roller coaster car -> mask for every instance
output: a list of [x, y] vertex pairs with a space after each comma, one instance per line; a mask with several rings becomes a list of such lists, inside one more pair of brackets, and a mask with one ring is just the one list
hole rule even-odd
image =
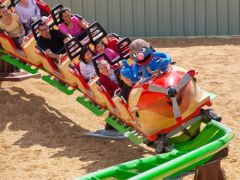
[[37, 67], [41, 67], [42, 65], [40, 60], [38, 59], [33, 59], [31, 53], [34, 49], [34, 47], [35, 41], [29, 37], [22, 43], [21, 47], [23, 51], [26, 55], [25, 57], [24, 55], [17, 53], [18, 49], [16, 46], [16, 45], [12, 39], [13, 38], [9, 38], [9, 36], [4, 32], [0, 32], [0, 42], [2, 47], [10, 54], [20, 59], [21, 60], [33, 65]]
[[[105, 92], [103, 88], [97, 83], [98, 78], [94, 78], [94, 79], [87, 83], [85, 81], [80, 72], [79, 65], [79, 54], [81, 50], [81, 46], [89, 46], [91, 50], [95, 51], [94, 50], [94, 45], [91, 43], [95, 43], [96, 41], [103, 40], [107, 45], [111, 44], [111, 46], [116, 46], [119, 40], [119, 36], [115, 34], [109, 34], [108, 36], [106, 32], [98, 22], [95, 22], [89, 26], [86, 30], [88, 32], [88, 36], [90, 40], [87, 44], [82, 44], [75, 38], [74, 38], [66, 44], [65, 45], [65, 46], [66, 51], [67, 49], [68, 57], [74, 62], [70, 65], [72, 74], [74, 74], [78, 79], [78, 86], [81, 91], [86, 95], [95, 103], [101, 106], [101, 108], [106, 108], [106, 107], [110, 108], [113, 112], [113, 114], [119, 113], [119, 111], [115, 107], [109, 94]], [[128, 115], [123, 116], [129, 118], [129, 113], [127, 111]], [[115, 64], [115, 60], [110, 63]], [[120, 115], [115, 115], [120, 118]], [[120, 107], [123, 104], [119, 104]], [[121, 114], [126, 114], [126, 112], [125, 112]], [[61, 7], [60, 5], [59, 8]], [[58, 10], [53, 10], [56, 11]], [[123, 118], [126, 119], [128, 118]]]
[[[1, 32], [0, 35], [0, 42], [2, 47], [10, 54], [20, 59], [21, 60], [33, 65], [37, 67], [42, 67], [42, 64], [40, 59], [36, 58], [35, 57], [33, 52], [35, 48], [35, 40], [33, 39], [31, 34], [28, 36], [22, 44], [21, 47], [26, 56], [20, 55], [22, 54], [17, 53], [17, 48], [13, 40], [7, 36], [4, 32]], [[8, 4], [9, 2], [8, 9], [11, 9], [11, 7], [14, 7], [18, 1], [6, 1], [2, 3], [4, 3]], [[42, 10], [41, 7], [40, 7], [41, 11]], [[42, 2], [41, 2], [42, 4], [44, 3]], [[49, 8], [48, 5], [47, 7]]]
[[[65, 48], [67, 52], [68, 55], [63, 62], [65, 71], [66, 72], [64, 77], [66, 77], [71, 80], [77, 84], [78, 88], [96, 104], [100, 106], [102, 108], [106, 108], [106, 103], [102, 98], [102, 91], [99, 91], [98, 85], [96, 83], [97, 78], [94, 79], [87, 83], [86, 83], [81, 74], [78, 68], [79, 66], [80, 65], [74, 66], [74, 64], [79, 64], [79, 54], [83, 45], [88, 46], [92, 49], [95, 47], [90, 43], [94, 41], [90, 41], [86, 44], [81, 44], [81, 42], [79, 42], [77, 38], [72, 38], [69, 42], [65, 44]], [[100, 38], [106, 38], [107, 33], [105, 31], [101, 26], [99, 23], [95, 22], [85, 30], [92, 32], [94, 28], [94, 32], [96, 32], [89, 39], [93, 38], [95, 39], [93, 40], [98, 40]], [[64, 7], [60, 4], [58, 4], [52, 9], [51, 13], [55, 22], [58, 24], [60, 23], [59, 16], [59, 14], [60, 10]], [[54, 65], [50, 59], [46, 58], [46, 60], [42, 60], [42, 61], [44, 65], [43, 65], [50, 73], [55, 75], [54, 72]], [[37, 21], [32, 27], [33, 33], [36, 40], [38, 38]], [[69, 67], [66, 71], [67, 64], [70, 68], [70, 74], [69, 72]], [[42, 53], [38, 51], [39, 54], [42, 54], [42, 57], [44, 57], [43, 53]], [[60, 77], [56, 75], [58, 79], [62, 80], [61, 77]], [[98, 34], [97, 38], [94, 38], [97, 34]], [[97, 30], [100, 28], [102, 30]], [[53, 24], [56, 25], [55, 23]], [[98, 35], [100, 34], [101, 36]], [[70, 62], [72, 61], [73, 63]]]
[[[96, 82], [99, 87], [99, 89], [104, 95], [103, 97], [109, 111], [116, 117], [129, 126], [131, 126], [130, 120], [132, 118], [128, 110], [128, 105], [124, 98], [119, 95], [118, 96], [118, 91], [121, 91], [121, 89], [115, 92], [114, 96], [112, 98], [106, 90], [104, 86], [98, 81]], [[120, 60], [120, 57], [115, 58], [112, 62], [104, 53], [101, 53], [93, 58], [92, 60], [96, 71], [98, 76], [100, 75], [99, 68], [98, 70], [97, 64], [98, 60], [101, 59], [107, 60], [111, 67], [114, 71], [116, 75], [116, 72], [120, 70], [118, 69], [121, 68], [117, 65]]]
[[[211, 101], [210, 96], [211, 94], [199, 88], [196, 83], [195, 74], [196, 74], [194, 70], [187, 71], [187, 70], [179, 66], [171, 64], [168, 71], [153, 77], [152, 79], [142, 84], [138, 83], [134, 86], [129, 95], [128, 104], [128, 109], [131, 114], [130, 124], [134, 126], [136, 130], [145, 136], [148, 141], [155, 142], [162, 136], [169, 137], [182, 131], [189, 136], [193, 136], [188, 131], [187, 127], [192, 125], [206, 117], [209, 111], [202, 110], [204, 106], [211, 106]], [[129, 50], [128, 48], [131, 42], [127, 37], [118, 42], [117, 48], [120, 55], [120, 59], [129, 59]], [[209, 119], [214, 118], [212, 117], [208, 118]]]
[[[1, 32], [0, 35], [0, 42], [3, 49], [5, 50], [10, 54], [24, 61], [37, 67], [41, 67], [41, 61], [40, 61], [37, 59], [31, 59], [23, 55], [18, 53], [18, 48], [17, 48], [15, 43], [14, 42], [8, 35], [3, 32]], [[25, 40], [21, 46], [22, 49], [25, 54], [27, 54], [28, 53], [24, 51], [27, 49], [24, 48], [29, 48], [28, 50], [31, 49], [32, 43], [28, 38], [27, 40]]]
[[[106, 37], [106, 34], [104, 30], [100, 25], [99, 23], [95, 22], [86, 30], [93, 32], [91, 33], [93, 34], [88, 36], [90, 36], [90, 41], [94, 43], [99, 40], [104, 39], [108, 42], [114, 44], [115, 48], [119, 54], [119, 57], [115, 58], [115, 59], [110, 61], [108, 57], [103, 53], [100, 54], [94, 57], [92, 61], [93, 61], [94, 66], [97, 73], [99, 76], [99, 71], [97, 65], [97, 61], [100, 59], [104, 59], [108, 61], [108, 62], [113, 68], [116, 67], [115, 72], [119, 72], [120, 66], [121, 64], [119, 60], [124, 59], [129, 57], [129, 51], [128, 47], [131, 42], [128, 38], [124, 38], [120, 40], [119, 36], [115, 34], [111, 34], [110, 36]], [[115, 117], [120, 120], [128, 126], [132, 126], [131, 123], [132, 117], [129, 111], [128, 104], [125, 99], [121, 96], [121, 89], [118, 90], [120, 91], [115, 93], [114, 97], [111, 97], [102, 84], [99, 83], [98, 78], [96, 78], [90, 87], [95, 94], [96, 94], [95, 98], [100, 98], [104, 103], [104, 104]], [[75, 70], [76, 73], [79, 70]], [[90, 29], [94, 29], [95, 30], [90, 30]], [[112, 43], [113, 38], [114, 42]], [[93, 31], [97, 31], [96, 33]], [[68, 56], [71, 57], [71, 55]], [[65, 48], [68, 49], [70, 48]]]
[[73, 38], [65, 44], [65, 48], [67, 52], [69, 60], [70, 61], [73, 63], [69, 64], [71, 75], [75, 78], [79, 89], [89, 98], [96, 104], [97, 104], [102, 108], [106, 109], [106, 103], [102, 97], [104, 96], [102, 92], [103, 91], [100, 91], [97, 84], [96, 85], [97, 78], [98, 77], [96, 77], [88, 82], [86, 82], [81, 74], [79, 67], [79, 56], [82, 46], [80, 42], [75, 38]]
[[[51, 58], [47, 57], [44, 51], [39, 47], [36, 42], [34, 51], [31, 53], [33, 54], [35, 59], [39, 59], [42, 63], [44, 68], [48, 73], [53, 75], [61, 81], [73, 87], [73, 88], [77, 87], [77, 82], [76, 84], [75, 79], [69, 71], [69, 66], [70, 62], [71, 62], [67, 56], [65, 56], [60, 64], [55, 64]], [[32, 24], [31, 29], [32, 27], [33, 36], [37, 43], [38, 40], [39, 35], [38, 28], [38, 24], [42, 21], [40, 20]], [[64, 51], [64, 46], [63, 49]], [[50, 28], [52, 28], [51, 26]]]
[[176, 128], [181, 127], [186, 131], [186, 124], [191, 124], [190, 121], [195, 124], [196, 120], [194, 118], [198, 117], [197, 121], [202, 119], [201, 110], [204, 105], [211, 106], [210, 95], [198, 87], [194, 78], [195, 74], [196, 74], [194, 70], [187, 71], [187, 70], [183, 68], [178, 66], [172, 65], [170, 69], [166, 72], [155, 77], [151, 80], [147, 82], [142, 85], [135, 85], [130, 94], [129, 99], [129, 107], [131, 111], [134, 118], [134, 122], [133, 123], [137, 129], [143, 133], [151, 141], [155, 141], [160, 134], [167, 134], [175, 130]]

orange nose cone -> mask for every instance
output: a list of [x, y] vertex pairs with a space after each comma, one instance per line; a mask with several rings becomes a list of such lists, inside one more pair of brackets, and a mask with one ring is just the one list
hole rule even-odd
[[[161, 116], [168, 117], [173, 117], [173, 110], [172, 103], [170, 99], [166, 94], [162, 93], [152, 92], [148, 91], [148, 84], [145, 84], [141, 86], [145, 89], [144, 90], [139, 97], [137, 107], [138, 105], [139, 109], [143, 109], [147, 111], [153, 112]], [[175, 86], [175, 87], [180, 83], [181, 79], [184, 74], [184, 72], [180, 72], [172, 71], [160, 76], [156, 77], [155, 79], [150, 82], [150, 83], [160, 87], [167, 88], [170, 86]], [[179, 91], [176, 97], [181, 111], [182, 112], [186, 111], [189, 105], [190, 95], [190, 84], [188, 84], [188, 85]]]

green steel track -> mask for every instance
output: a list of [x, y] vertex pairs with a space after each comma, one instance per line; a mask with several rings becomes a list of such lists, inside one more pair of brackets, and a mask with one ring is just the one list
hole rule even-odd
[[135, 160], [128, 162], [92, 173], [83, 177], [77, 178], [77, 180], [127, 180], [125, 179], [134, 180], [166, 179], [165, 178], [169, 177], [173, 178], [185, 172], [193, 170], [197, 167], [202, 165], [208, 161], [218, 152], [228, 145], [234, 135], [230, 129], [222, 124], [213, 120], [207, 124], [197, 137], [193, 140], [179, 143], [173, 143], [173, 149], [171, 152], [157, 155], [145, 158]]

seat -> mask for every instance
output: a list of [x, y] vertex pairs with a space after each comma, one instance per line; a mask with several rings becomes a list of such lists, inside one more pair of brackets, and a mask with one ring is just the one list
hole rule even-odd
[[[70, 64], [70, 60], [68, 60], [67, 56], [64, 57], [61, 64], [55, 64], [51, 58], [47, 57], [45, 52], [39, 47], [37, 43], [36, 43], [35, 46], [35, 51], [34, 51], [37, 57], [36, 58], [40, 59], [46, 71], [51, 74], [58, 78], [60, 80], [64, 82], [73, 87], [77, 87], [77, 85], [76, 80], [71, 78], [71, 74], [70, 74], [68, 65]], [[42, 20], [39, 20], [31, 25], [32, 33], [33, 31], [33, 36], [37, 42], [38, 38], [39, 38], [38, 25], [41, 21]], [[64, 46], [63, 49], [65, 50]]]
[[[31, 24], [31, 28], [35, 42], [36, 42], [34, 48], [35, 46], [34, 52], [35, 58], [39, 59], [42, 63], [44, 68], [45, 68], [45, 70], [52, 74], [54, 74], [56, 69], [57, 69], [57, 66], [52, 62], [54, 61], [46, 56], [44, 51], [39, 47], [37, 43], [39, 35], [38, 26], [39, 23], [43, 21], [39, 20], [35, 22], [36, 23]], [[31, 52], [28, 53], [31, 54]]]

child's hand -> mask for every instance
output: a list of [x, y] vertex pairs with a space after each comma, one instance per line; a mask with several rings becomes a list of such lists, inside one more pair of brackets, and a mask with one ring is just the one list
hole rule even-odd
[[59, 54], [58, 58], [57, 61], [58, 59], [58, 64], [61, 64], [62, 60], [64, 56], [63, 54]]
[[89, 78], [89, 81], [92, 81], [93, 80], [95, 76], [93, 76]]
[[39, 18], [40, 19], [39, 17], [35, 16], [36, 17], [32, 17], [30, 18], [32, 22], [36, 22]]

